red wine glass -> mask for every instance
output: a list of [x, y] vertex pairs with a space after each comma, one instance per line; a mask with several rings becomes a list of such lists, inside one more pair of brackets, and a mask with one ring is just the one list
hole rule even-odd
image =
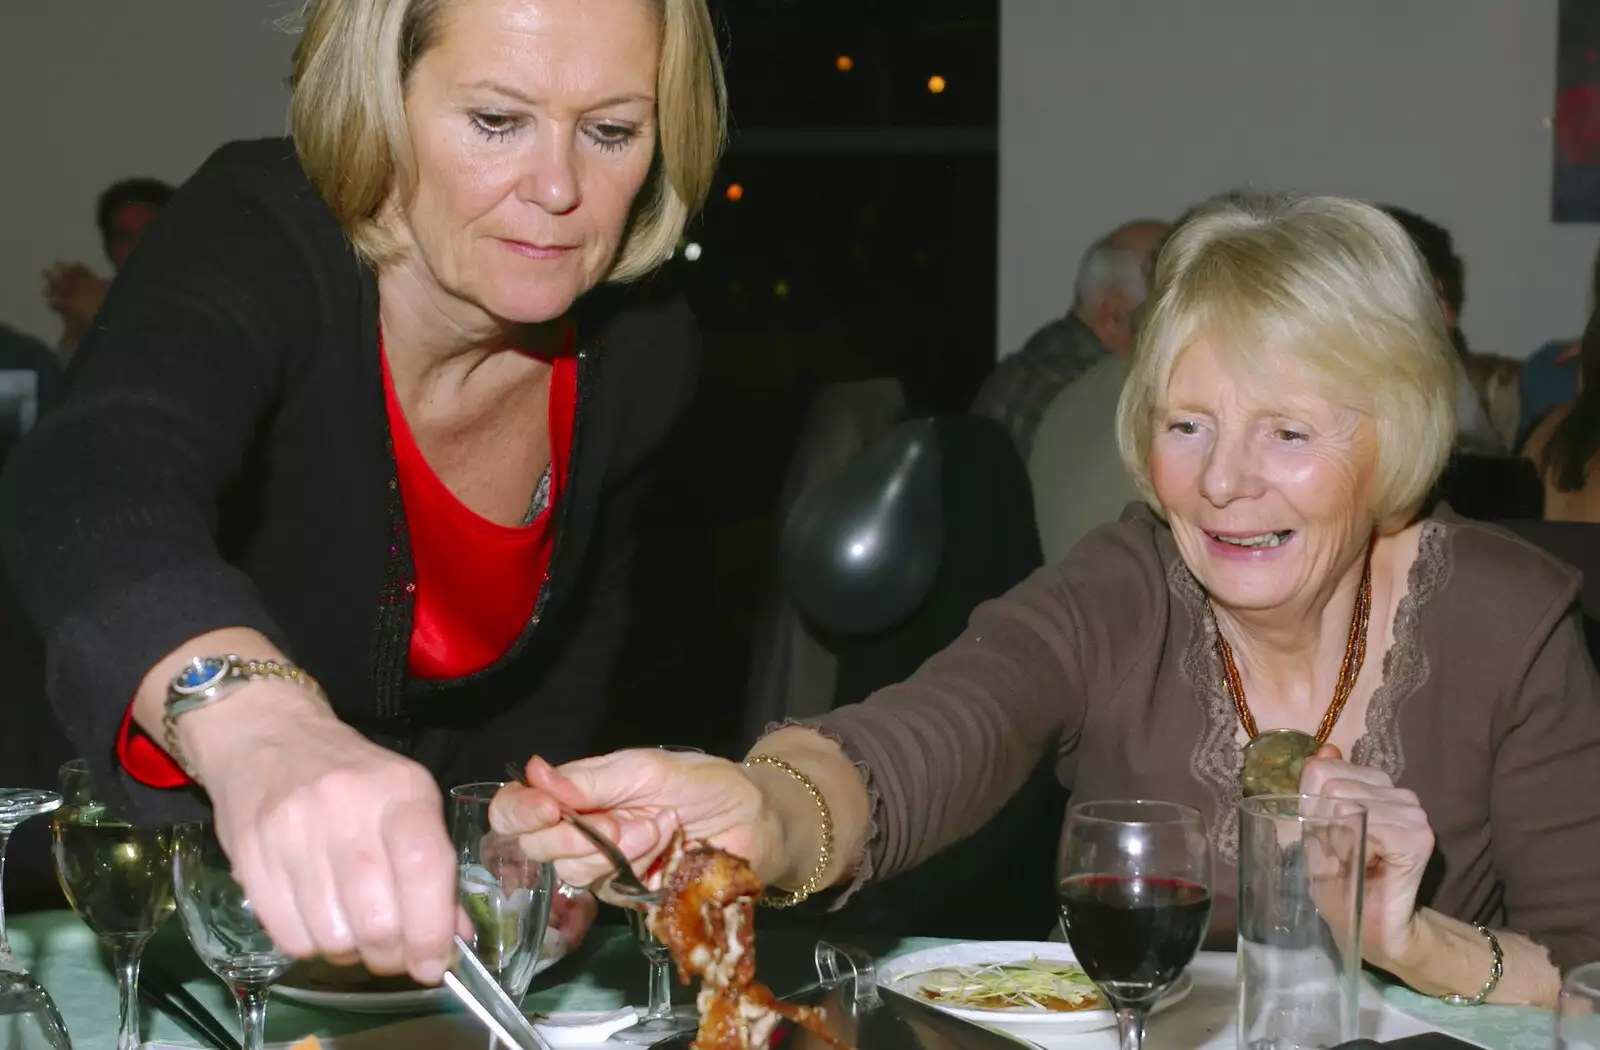
[[1148, 1011], [1168, 991], [1191, 963], [1204, 938], [1211, 911], [1211, 858], [1203, 815], [1191, 807], [1165, 802], [1136, 800], [1079, 803], [1069, 810], [1058, 869], [1063, 926], [1079, 963], [1117, 1015], [1122, 1050], [1140, 1050]]

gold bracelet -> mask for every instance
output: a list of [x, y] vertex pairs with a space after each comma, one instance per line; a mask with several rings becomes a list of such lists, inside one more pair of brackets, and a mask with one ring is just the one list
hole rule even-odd
[[798, 781], [812, 798], [819, 816], [821, 832], [817, 863], [811, 874], [798, 890], [788, 893], [765, 892], [759, 900], [761, 904], [775, 908], [788, 908], [800, 904], [819, 890], [831, 864], [833, 852], [834, 829], [831, 811], [821, 791], [812, 779], [786, 760], [768, 754], [759, 754], [747, 758], [744, 763], [746, 769], [763, 764], [778, 769]]
[[1471, 1006], [1482, 1005], [1494, 991], [1503, 975], [1504, 963], [1504, 956], [1502, 948], [1495, 934], [1484, 925], [1480, 923], [1474, 925], [1487, 941], [1491, 951], [1492, 960], [1489, 976], [1477, 994], [1471, 997], [1455, 994], [1438, 996], [1444, 1003], [1454, 1006]]

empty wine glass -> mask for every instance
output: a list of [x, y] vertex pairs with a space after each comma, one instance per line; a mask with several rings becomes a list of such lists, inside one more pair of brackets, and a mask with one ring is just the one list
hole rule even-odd
[[175, 894], [180, 920], [190, 944], [207, 967], [230, 987], [237, 1002], [243, 1050], [261, 1050], [264, 1041], [266, 1005], [269, 989], [290, 968], [293, 958], [279, 951], [260, 924], [245, 893], [231, 875], [231, 865], [209, 823], [191, 823], [174, 828], [170, 882]]
[[1077, 961], [1117, 1015], [1122, 1050], [1141, 1050], [1147, 1013], [1190, 964], [1203, 940], [1211, 912], [1211, 865], [1204, 818], [1196, 809], [1171, 803], [1144, 801], [1106, 801], [1079, 804], [1069, 809], [1058, 870], [1063, 924]]
[[[648, 998], [644, 1016], [638, 1023], [613, 1034], [616, 1040], [641, 1045], [652, 1045], [674, 1035], [694, 1030], [697, 1023], [692, 1019], [675, 1013], [672, 1001], [672, 964], [669, 950], [648, 929], [645, 912], [637, 909], [624, 909], [640, 949], [649, 963]], [[660, 745], [659, 750], [677, 753], [697, 754], [704, 753], [700, 748], [678, 745]]]
[[24, 788], [0, 788], [0, 1046], [17, 1050], [69, 1050], [70, 1044], [64, 1023], [49, 994], [14, 957], [5, 934], [3, 888], [6, 851], [11, 833], [25, 820], [50, 813], [60, 807], [63, 799], [54, 792]]
[[63, 798], [55, 792], [26, 788], [0, 788], [0, 972], [22, 972], [22, 968], [13, 957], [5, 931], [4, 886], [5, 858], [11, 835], [21, 823], [33, 817], [49, 814], [61, 806]]
[[495, 781], [458, 786], [450, 791], [450, 828], [458, 859], [458, 899], [473, 925], [472, 950], [513, 1000], [521, 1002], [538, 964], [549, 917], [555, 878], [553, 866], [534, 862], [520, 849], [515, 836], [500, 835], [489, 828], [489, 803], [504, 785]]
[[172, 827], [135, 827], [117, 818], [97, 796], [86, 763], [76, 760], [62, 765], [59, 776], [66, 804], [56, 810], [52, 822], [54, 860], [59, 881], [74, 910], [110, 950], [119, 993], [119, 1027], [117, 1050], [137, 1050], [141, 1045], [137, 989], [142, 952], [148, 940], [173, 912], [173, 898], [169, 871]]
[[28, 973], [20, 969], [12, 970], [0, 969], [0, 1046], [10, 1050], [71, 1050], [71, 1045], [65, 1025], [53, 1001], [46, 990]]

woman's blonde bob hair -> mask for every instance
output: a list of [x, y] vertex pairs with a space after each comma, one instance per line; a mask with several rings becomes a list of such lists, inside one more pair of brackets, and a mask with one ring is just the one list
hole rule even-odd
[[[399, 247], [381, 221], [382, 210], [396, 190], [404, 201], [414, 192], [417, 174], [405, 116], [404, 88], [415, 64], [436, 41], [452, 0], [307, 0], [294, 22], [302, 34], [294, 52], [290, 127], [302, 166], [364, 260], [377, 267], [395, 258]], [[725, 141], [727, 117], [726, 91], [713, 26], [704, 0], [642, 0], [655, 6], [661, 21], [661, 50], [657, 83], [657, 150], [651, 173], [634, 204], [630, 224], [606, 279], [620, 283], [646, 275], [670, 257], [691, 214], [703, 204]]]
[[1231, 371], [1249, 381], [1256, 393], [1274, 391], [1289, 416], [1295, 403], [1311, 397], [1363, 414], [1374, 422], [1377, 443], [1370, 509], [1381, 530], [1396, 530], [1415, 518], [1441, 474], [1455, 438], [1456, 359], [1431, 277], [1405, 231], [1376, 207], [1344, 198], [1230, 193], [1207, 200], [1188, 212], [1167, 238], [1157, 257], [1151, 291], [1142, 311], [1130, 371], [1119, 405], [1117, 428], [1121, 456], [1146, 500], [1159, 509], [1150, 480], [1149, 456], [1173, 370], [1182, 354], [1199, 340], [1207, 340]]

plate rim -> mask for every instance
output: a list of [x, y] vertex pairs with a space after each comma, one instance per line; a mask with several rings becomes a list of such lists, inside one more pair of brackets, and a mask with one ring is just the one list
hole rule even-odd
[[388, 992], [341, 992], [307, 988], [293, 985], [274, 985], [270, 991], [283, 999], [308, 1007], [366, 1013], [404, 1012], [432, 1008], [448, 1001], [452, 995], [446, 987], [422, 988]]
[[[308, 988], [297, 985], [273, 984], [269, 992], [291, 1002], [320, 1009], [344, 1009], [352, 1012], [373, 1013], [404, 1012], [431, 1008], [452, 1001], [453, 995], [445, 986], [382, 992], [342, 991]], [[555, 965], [571, 953], [571, 948], [558, 930], [551, 928], [546, 934], [544, 946], [533, 973], [536, 977]]]

